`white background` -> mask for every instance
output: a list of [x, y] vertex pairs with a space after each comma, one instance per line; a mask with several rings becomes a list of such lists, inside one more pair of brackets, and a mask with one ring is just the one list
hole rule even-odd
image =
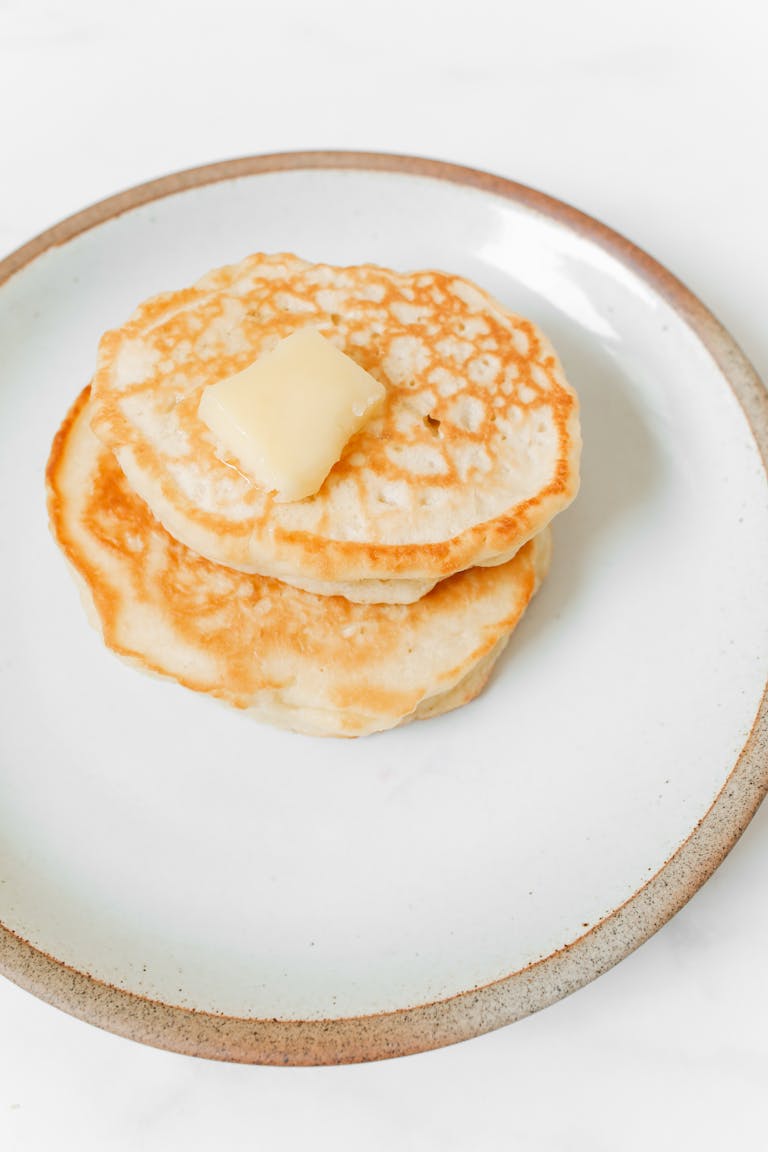
[[[126, 186], [180, 168], [241, 154], [322, 147], [411, 152], [491, 169], [572, 202], [646, 247], [706, 301], [768, 378], [766, 178], [766, 14], [758, 4], [649, 1], [631, 6], [603, 0], [345, 3], [134, 0], [121, 6], [95, 0], [0, 0], [0, 251], [10, 250], [61, 217]], [[703, 891], [655, 938], [598, 982], [531, 1019], [455, 1048], [376, 1065], [334, 1069], [273, 1069], [217, 1065], [140, 1047], [69, 1018], [0, 981], [0, 1148], [7, 1151], [127, 1149], [471, 1149], [600, 1150], [762, 1148], [768, 1048], [768, 997], [764, 975], [768, 938], [768, 807]]]

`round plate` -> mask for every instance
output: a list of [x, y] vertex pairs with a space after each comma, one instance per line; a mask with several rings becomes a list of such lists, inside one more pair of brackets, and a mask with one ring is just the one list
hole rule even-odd
[[[440, 1046], [507, 1023], [562, 997], [614, 964], [673, 915], [721, 861], [749, 820], [767, 787], [765, 680], [768, 651], [768, 491], [764, 469], [768, 424], [766, 393], [727, 333], [681, 283], [622, 238], [562, 203], [497, 177], [424, 160], [348, 153], [306, 153], [242, 159], [171, 176], [96, 205], [46, 233], [0, 264], [0, 500], [2, 507], [0, 806], [0, 971], [37, 995], [83, 1018], [138, 1040], [208, 1057], [275, 1063], [355, 1062]], [[584, 407], [583, 488], [574, 506], [556, 521], [553, 571], [513, 639], [488, 689], [475, 703], [445, 717], [360, 741], [315, 740], [270, 729], [175, 685], [143, 677], [114, 658], [87, 624], [63, 559], [47, 534], [42, 477], [51, 439], [70, 402], [90, 377], [99, 333], [124, 319], [141, 299], [261, 248], [337, 263], [374, 261], [396, 268], [440, 267], [468, 276], [544, 327], [558, 348]]]

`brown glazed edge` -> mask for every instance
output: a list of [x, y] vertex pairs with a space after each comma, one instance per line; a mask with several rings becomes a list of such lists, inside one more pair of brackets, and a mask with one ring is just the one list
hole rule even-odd
[[[749, 738], [712, 805], [677, 851], [631, 898], [566, 947], [492, 983], [443, 1000], [381, 1014], [340, 1019], [288, 1020], [231, 1017], [168, 1005], [109, 985], [48, 955], [0, 924], [0, 973], [38, 997], [79, 1018], [131, 1039], [177, 1052], [214, 1059], [280, 1065], [306, 1065], [352, 1063], [414, 1053], [461, 1041], [513, 1022], [560, 999], [600, 975], [644, 942], [675, 914], [714, 872], [744, 831], [768, 789], [768, 688], [763, 694]], [[588, 238], [626, 265], [664, 297], [707, 348], [743, 408], [765, 466], [768, 462], [768, 392], [732, 338], [702, 303], [653, 258], [610, 229], [568, 205], [513, 181], [477, 170], [423, 158], [372, 153], [325, 151], [288, 153], [239, 158], [172, 174], [112, 196], [55, 225], [0, 262], [0, 286], [41, 254], [118, 215], [159, 198], [220, 181], [278, 171], [305, 169], [347, 169], [390, 172], [450, 181], [513, 200]]]

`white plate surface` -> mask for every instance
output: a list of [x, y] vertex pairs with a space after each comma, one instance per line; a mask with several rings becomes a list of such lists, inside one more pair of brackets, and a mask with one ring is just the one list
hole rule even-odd
[[[56, 959], [117, 987], [170, 1004], [241, 1017], [313, 1020], [392, 1012], [485, 985], [564, 948], [634, 895], [688, 837], [718, 794], [748, 737], [764, 690], [768, 658], [768, 501], [764, 469], [747, 419], [715, 360], [680, 312], [629, 261], [536, 206], [485, 190], [407, 172], [299, 168], [220, 180], [148, 202], [44, 252], [0, 287], [0, 581], [0, 698], [0, 922]], [[359, 741], [318, 740], [272, 730], [176, 685], [145, 678], [113, 657], [86, 623], [74, 585], [47, 529], [42, 477], [51, 439], [68, 406], [91, 375], [98, 336], [148, 295], [191, 282], [208, 269], [260, 249], [338, 263], [373, 261], [401, 269], [440, 267], [472, 278], [548, 332], [582, 401], [584, 482], [577, 502], [556, 521], [554, 566], [482, 697], [447, 717]]]

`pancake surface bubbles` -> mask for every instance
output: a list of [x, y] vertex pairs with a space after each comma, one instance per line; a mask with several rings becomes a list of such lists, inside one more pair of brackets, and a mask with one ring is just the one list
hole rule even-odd
[[47, 473], [49, 511], [53, 533], [74, 569], [86, 603], [108, 646], [135, 665], [254, 712], [257, 717], [300, 731], [326, 735], [361, 735], [464, 704], [482, 689], [493, 664], [547, 569], [550, 549], [547, 529], [524, 547], [513, 560], [497, 567], [472, 569], [448, 579], [414, 605], [358, 605], [341, 597], [315, 596], [268, 577], [246, 574], [206, 561], [169, 535], [131, 488], [111, 452], [91, 433], [91, 409], [87, 389], [69, 414], [54, 442]]
[[[507, 559], [573, 499], [577, 489], [580, 442], [577, 402], [551, 346], [534, 324], [513, 315], [469, 282], [437, 271], [402, 275], [372, 266], [341, 268], [311, 264], [289, 255], [256, 255], [207, 275], [193, 287], [147, 300], [126, 324], [103, 337], [93, 388], [94, 431], [115, 453], [132, 486], [176, 539], [219, 564], [359, 600], [414, 601], [438, 580], [470, 566]], [[385, 406], [350, 442], [317, 495], [283, 504], [244, 477], [196, 415], [204, 387], [242, 369], [292, 331], [305, 326], [315, 327], [387, 387]]]

